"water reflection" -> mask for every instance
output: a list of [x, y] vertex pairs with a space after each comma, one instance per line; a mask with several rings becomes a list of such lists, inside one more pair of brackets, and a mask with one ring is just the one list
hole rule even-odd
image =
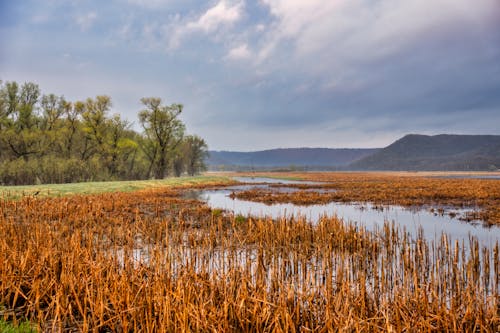
[[[421, 228], [425, 238], [429, 240], [438, 239], [442, 233], [446, 233], [452, 241], [458, 240], [467, 244], [470, 236], [476, 236], [482, 246], [492, 247], [500, 238], [500, 228], [495, 226], [486, 227], [480, 222], [472, 223], [461, 221], [458, 217], [464, 215], [468, 210], [448, 208], [444, 214], [439, 214], [423, 209], [412, 209], [391, 205], [381, 206], [364, 203], [351, 204], [334, 202], [326, 204], [304, 206], [287, 203], [282, 203], [269, 205], [262, 203], [229, 198], [231, 193], [252, 188], [266, 188], [266, 185], [261, 184], [257, 185], [245, 185], [216, 190], [204, 190], [191, 192], [191, 196], [206, 202], [210, 207], [230, 211], [235, 215], [267, 217], [274, 218], [303, 216], [315, 224], [323, 215], [334, 216], [364, 226], [369, 230], [381, 229], [386, 221], [393, 222], [415, 238]], [[273, 187], [272, 190], [281, 190], [292, 191], [297, 190], [292, 188], [279, 188]], [[265, 177], [255, 182], [268, 181]], [[273, 184], [278, 183], [273, 178]]]

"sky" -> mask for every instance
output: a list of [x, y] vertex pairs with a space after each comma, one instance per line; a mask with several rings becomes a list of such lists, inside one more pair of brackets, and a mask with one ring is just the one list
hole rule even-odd
[[165, 104], [184, 103], [182, 118], [189, 134], [198, 134], [206, 140], [211, 150], [251, 151], [274, 148], [307, 147], [356, 148], [384, 147], [406, 134], [500, 134], [500, 0], [221, 0], [207, 1], [183, 0], [0, 0], [0, 81], [36, 82], [44, 93], [55, 93], [74, 101], [105, 94], [112, 97], [113, 105], [112, 113], [119, 113], [140, 130], [137, 118], [142, 97], [161, 97]]

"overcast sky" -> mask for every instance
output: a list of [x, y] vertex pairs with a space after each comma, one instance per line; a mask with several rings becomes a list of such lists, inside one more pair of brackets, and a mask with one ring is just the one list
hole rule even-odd
[[206, 1], [184, 0], [0, 0], [0, 81], [37, 82], [44, 93], [55, 93], [73, 101], [102, 94], [111, 95], [113, 102], [113, 113], [120, 113], [139, 129], [136, 116], [141, 107], [139, 99], [146, 96], [159, 96], [167, 103], [182, 103], [186, 106], [182, 117], [189, 132], [202, 136], [213, 150], [256, 150], [280, 147], [383, 147], [407, 133], [437, 134], [442, 133], [477, 134], [500, 134], [500, 0], [224, 0]]

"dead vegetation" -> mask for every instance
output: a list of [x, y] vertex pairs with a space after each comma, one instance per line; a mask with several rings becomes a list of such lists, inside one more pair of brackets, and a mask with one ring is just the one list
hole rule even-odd
[[[379, 204], [422, 207], [423, 206], [449, 206], [459, 208], [472, 207], [478, 211], [463, 217], [467, 220], [481, 220], [488, 224], [500, 224], [500, 181], [493, 179], [454, 179], [422, 177], [417, 174], [393, 173], [324, 173], [267, 173], [257, 174], [258, 176], [291, 177], [317, 182], [324, 182], [324, 184], [302, 184], [280, 185], [302, 189], [295, 192], [282, 192], [265, 189], [254, 189], [236, 193], [232, 196], [240, 199], [268, 203], [291, 203], [305, 205], [332, 202], [369, 202]], [[331, 191], [315, 192], [310, 189], [322, 189]]]
[[[475, 239], [451, 244], [445, 235], [434, 241], [427, 241], [421, 237], [411, 240], [392, 223], [373, 233], [335, 218], [323, 218], [315, 225], [300, 218], [280, 220], [240, 218], [218, 211], [213, 211], [202, 203], [180, 198], [178, 189], [55, 198], [24, 198], [20, 201], [0, 201], [0, 291], [1, 316], [10, 321], [28, 319], [44, 331], [111, 331], [116, 332], [249, 331], [472, 331], [495, 332], [500, 330], [499, 245], [481, 249]], [[342, 185], [349, 188], [347, 179]]]

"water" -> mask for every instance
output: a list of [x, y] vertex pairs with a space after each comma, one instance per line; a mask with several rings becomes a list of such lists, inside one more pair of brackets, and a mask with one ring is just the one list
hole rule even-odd
[[[185, 236], [186, 240], [178, 243], [167, 244], [163, 251], [158, 251], [158, 244], [143, 244], [139, 237], [137, 247], [126, 249], [119, 247], [112, 249], [109, 254], [123, 266], [128, 262], [138, 269], [141, 265], [149, 265], [151, 259], [158, 260], [174, 276], [186, 268], [196, 272], [214, 274], [226, 279], [229, 272], [243, 270], [251, 279], [251, 283], [257, 284], [259, 277], [263, 277], [264, 284], [272, 293], [273, 281], [283, 281], [297, 291], [324, 292], [326, 278], [330, 278], [336, 284], [338, 267], [345, 267], [352, 281], [357, 281], [358, 267], [356, 260], [364, 260], [358, 256], [346, 257], [340, 253], [333, 252], [325, 257], [321, 255], [306, 257], [299, 252], [293, 251], [277, 252], [273, 250], [269, 252], [253, 244], [242, 245], [238, 242], [228, 246], [218, 246], [214, 247], [194, 246], [187, 241], [189, 235], [199, 232], [201, 236], [205, 237], [203, 230], [191, 230]], [[392, 221], [401, 229], [405, 230], [415, 238], [423, 230], [423, 236], [437, 246], [431, 246], [427, 271], [443, 269], [444, 273], [448, 272], [444, 264], [436, 265], [434, 260], [440, 258], [445, 248], [440, 240], [442, 233], [446, 233], [448, 241], [458, 240], [463, 246], [466, 254], [470, 254], [469, 237], [475, 237], [481, 247], [485, 246], [491, 250], [500, 239], [500, 227], [485, 228], [480, 223], [470, 224], [445, 214], [438, 215], [425, 210], [408, 209], [397, 206], [376, 206], [369, 204], [358, 204], [334, 203], [306, 206], [290, 204], [276, 204], [272, 205], [229, 198], [230, 193], [259, 187], [266, 190], [293, 191], [297, 189], [276, 185], [281, 182], [273, 178], [271, 187], [265, 184], [266, 178], [253, 179], [254, 184], [246, 184], [215, 190], [199, 190], [190, 192], [185, 195], [206, 201], [209, 206], [227, 210], [236, 215], [246, 215], [265, 216], [273, 218], [302, 216], [314, 223], [323, 215], [334, 215], [372, 230], [382, 227], [386, 221]], [[377, 272], [378, 276], [385, 275], [398, 282], [406, 268], [401, 251], [397, 250], [390, 261], [383, 255], [377, 257], [371, 262], [366, 281], [368, 292], [379, 292], [371, 284], [373, 272]], [[488, 281], [481, 279], [476, 283], [489, 286], [491, 292], [497, 280], [492, 269]], [[465, 267], [466, 263], [459, 257], [459, 267]], [[392, 294], [392, 288], [384, 290], [388, 297]], [[447, 210], [463, 215], [464, 210]], [[297, 181], [286, 181], [281, 184], [297, 184]], [[493, 256], [490, 256], [490, 267], [494, 267]], [[443, 278], [449, 276], [442, 273]]]
[[[231, 193], [257, 187], [266, 189], [266, 185], [251, 185], [247, 184], [218, 190], [207, 190], [195, 192], [198, 199], [205, 201], [210, 207], [229, 211], [236, 215], [276, 218], [285, 217], [305, 217], [313, 223], [317, 222], [322, 216], [335, 216], [365, 227], [369, 230], [381, 229], [386, 221], [393, 222], [415, 238], [421, 228], [425, 238], [429, 240], [437, 240], [445, 232], [453, 242], [457, 240], [468, 244], [470, 235], [476, 237], [481, 245], [491, 248], [496, 242], [500, 242], [500, 228], [496, 226], [486, 227], [478, 221], [474, 223], [462, 221], [458, 218], [468, 211], [463, 209], [447, 209], [444, 214], [437, 214], [424, 209], [410, 209], [394, 205], [378, 206], [370, 204], [351, 204], [334, 202], [330, 203], [304, 206], [287, 203], [274, 204], [270, 205], [262, 203], [229, 198]], [[254, 178], [255, 183], [268, 182], [269, 178]], [[274, 187], [272, 189], [278, 191], [283, 190], [290, 191], [295, 189]], [[283, 184], [297, 184], [297, 181], [282, 181]], [[280, 183], [280, 180], [272, 179], [272, 184]], [[449, 213], [456, 213], [455, 217], [450, 216]]]

